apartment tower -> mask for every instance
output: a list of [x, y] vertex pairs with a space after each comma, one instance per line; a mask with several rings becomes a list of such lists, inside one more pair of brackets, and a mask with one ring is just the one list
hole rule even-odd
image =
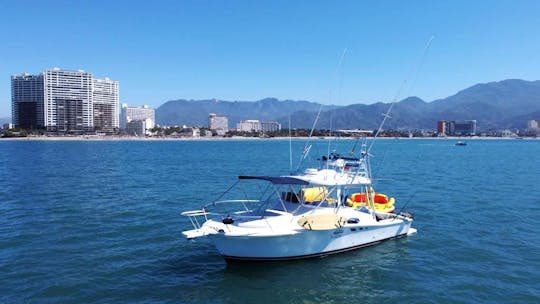
[[44, 98], [43, 75], [37, 75], [21, 74], [23, 75], [11, 76], [12, 111], [12, 122], [15, 127], [26, 129], [39, 129], [44, 128]]
[[36, 128], [57, 132], [82, 133], [95, 131], [112, 132], [119, 126], [118, 117], [118, 105], [119, 101], [118, 82], [107, 78], [103, 79], [94, 78], [92, 74], [83, 70], [73, 71], [54, 68], [45, 71], [38, 75], [15, 75], [11, 77], [12, 87], [12, 106], [13, 122], [16, 127], [25, 129]]

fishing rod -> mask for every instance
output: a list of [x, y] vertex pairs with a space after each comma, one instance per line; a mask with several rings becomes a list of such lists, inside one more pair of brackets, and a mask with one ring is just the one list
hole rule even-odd
[[[334, 73], [334, 77], [338, 79], [337, 81], [338, 83], [337, 95], [336, 99], [338, 104], [341, 102], [342, 98], [343, 74], [344, 69], [343, 68], [343, 64], [349, 48], [344, 48], [337, 67]], [[327, 156], [330, 157], [331, 153], [332, 137], [333, 121], [333, 112], [336, 110], [331, 108], [330, 113], [329, 137], [327, 151]], [[332, 104], [332, 92], [330, 89], [330, 104]], [[334, 147], [337, 146], [337, 139], [333, 141]], [[327, 169], [330, 163], [326, 162]]]
[[[399, 88], [391, 103], [389, 108], [386, 112], [382, 114], [384, 117], [375, 134], [372, 142], [367, 150], [367, 154], [370, 152], [375, 140], [378, 136], [382, 129], [387, 119], [390, 118], [390, 114], [393, 107], [397, 100], [401, 95], [408, 81], [406, 77], [406, 79], [404, 79]], [[415, 79], [420, 69], [421, 65], [422, 65], [427, 54], [427, 52], [435, 36], [431, 35], [423, 50], [422, 54], [420, 58], [415, 67], [413, 74], [413, 79]]]
[[[384, 117], [376, 132], [373, 139], [365, 152], [365, 156], [368, 157], [376, 139], [380, 133], [387, 119], [391, 118], [390, 114], [396, 102], [401, 95], [408, 82], [407, 78], [402, 81], [402, 82], [387, 111], [381, 115]], [[434, 35], [431, 35], [422, 52], [420, 59], [417, 63], [414, 70], [413, 74], [413, 79], [415, 79], [426, 56], [429, 48], [434, 38]], [[413, 194], [393, 219], [392, 221], [396, 219], [400, 215], [404, 209], [410, 202], [416, 193], [416, 190]], [[413, 218], [413, 215], [409, 213], [401, 215], [408, 217]]]
[[[396, 215], [392, 220], [392, 221], [396, 219], [398, 215], [402, 215], [401, 214], [405, 208], [412, 200], [418, 191], [419, 190], [416, 190], [407, 201], [399, 211], [400, 212], [395, 213]], [[413, 218], [413, 215], [411, 213], [402, 214], [404, 215], [404, 216]]]
[[[308, 140], [305, 145], [299, 162], [297, 166], [296, 170], [297, 172], [300, 168], [303, 162], [309, 153], [311, 149], [311, 144], [310, 144], [313, 133], [321, 114], [323, 105], [321, 104], [317, 113], [317, 115], [312, 126], [308, 139]], [[343, 63], [346, 54], [348, 50], [349, 49], [345, 48], [340, 58], [338, 65], [334, 74], [337, 74]], [[329, 96], [331, 102], [331, 90], [329, 90]]]
[[315, 119], [309, 135], [308, 140], [305, 145], [299, 162], [296, 169], [297, 172], [302, 164], [302, 163], [309, 153], [309, 152], [311, 148], [311, 144], [310, 144], [313, 132], [316, 125], [320, 116], [322, 109], [322, 105], [323, 107], [322, 103], [319, 108], [319, 110]]
[[292, 158], [292, 143], [291, 126], [291, 115], [289, 115], [289, 159], [290, 168], [289, 170], [291, 174], [292, 172], [293, 163]]

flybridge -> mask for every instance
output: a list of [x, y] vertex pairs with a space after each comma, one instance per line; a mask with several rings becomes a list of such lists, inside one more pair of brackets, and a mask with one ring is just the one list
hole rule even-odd
[[[309, 168], [311, 169], [306, 169], [304, 173], [298, 175], [286, 176], [278, 176], [274, 177], [268, 176], [239, 176], [239, 179], [265, 180], [277, 185], [308, 185], [308, 184], [329, 186], [344, 185], [367, 185], [371, 184], [371, 180], [364, 174], [359, 174], [342, 171], [340, 172], [335, 170], [325, 169], [319, 169]], [[342, 169], [345, 163], [343, 160], [341, 167]]]

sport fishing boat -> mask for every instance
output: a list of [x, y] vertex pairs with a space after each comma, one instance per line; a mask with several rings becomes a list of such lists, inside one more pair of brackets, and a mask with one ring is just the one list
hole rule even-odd
[[[336, 153], [330, 153], [318, 159], [318, 166], [300, 169], [300, 164], [294, 174], [278, 176], [239, 176], [236, 184], [217, 200], [209, 203], [198, 210], [186, 211], [181, 214], [189, 218], [193, 226], [192, 230], [182, 231], [186, 238], [191, 239], [202, 237], [209, 237], [221, 255], [227, 260], [289, 260], [323, 256], [340, 253], [379, 243], [386, 240], [405, 236], [415, 233], [416, 229], [412, 228], [413, 216], [405, 211], [397, 214], [376, 206], [386, 199], [385, 206], [391, 200], [376, 193], [373, 189], [367, 145], [364, 141], [361, 153], [354, 157], [343, 157]], [[241, 183], [264, 183], [264, 188], [259, 185], [251, 185], [248, 189], [261, 189], [254, 199], [220, 199], [233, 191]], [[305, 158], [311, 147], [306, 145], [301, 161]]]

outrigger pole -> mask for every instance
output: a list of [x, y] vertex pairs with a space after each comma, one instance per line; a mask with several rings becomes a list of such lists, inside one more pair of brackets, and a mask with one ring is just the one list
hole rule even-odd
[[291, 174], [292, 172], [293, 163], [292, 158], [292, 143], [291, 126], [291, 115], [289, 115], [289, 157], [290, 168], [289, 170]]
[[[309, 153], [311, 146], [310, 142], [314, 131], [315, 126], [316, 126], [320, 116], [322, 109], [323, 105], [321, 104], [319, 108], [319, 110], [315, 119], [309, 135], [308, 140], [305, 145], [299, 162], [296, 169], [297, 172], [300, 168], [303, 162]], [[349, 49], [345, 48], [341, 56], [336, 70], [336, 74], [338, 73], [337, 72], [341, 67], [343, 63], [345, 57], [348, 50]], [[331, 90], [329, 90], [330, 92], [330, 100], [331, 98]]]
[[[397, 100], [401, 95], [408, 81], [407, 79], [404, 79], [399, 88], [386, 113], [382, 114], [384, 117], [369, 147], [366, 152], [368, 153], [370, 152], [375, 140], [378, 136], [381, 131], [383, 126], [388, 118], [391, 118], [390, 113], [393, 107]], [[426, 45], [423, 50], [422, 54], [418, 62], [415, 67], [413, 75], [417, 75], [426, 55], [429, 48], [434, 38], [433, 34], [429, 39]]]
[[310, 149], [311, 149], [311, 145], [310, 143], [313, 132], [316, 125], [320, 116], [320, 114], [322, 110], [322, 103], [319, 108], [319, 110], [315, 119], [309, 135], [308, 140], [305, 145], [299, 162], [296, 169], [297, 172], [302, 164], [302, 163], [309, 153]]

